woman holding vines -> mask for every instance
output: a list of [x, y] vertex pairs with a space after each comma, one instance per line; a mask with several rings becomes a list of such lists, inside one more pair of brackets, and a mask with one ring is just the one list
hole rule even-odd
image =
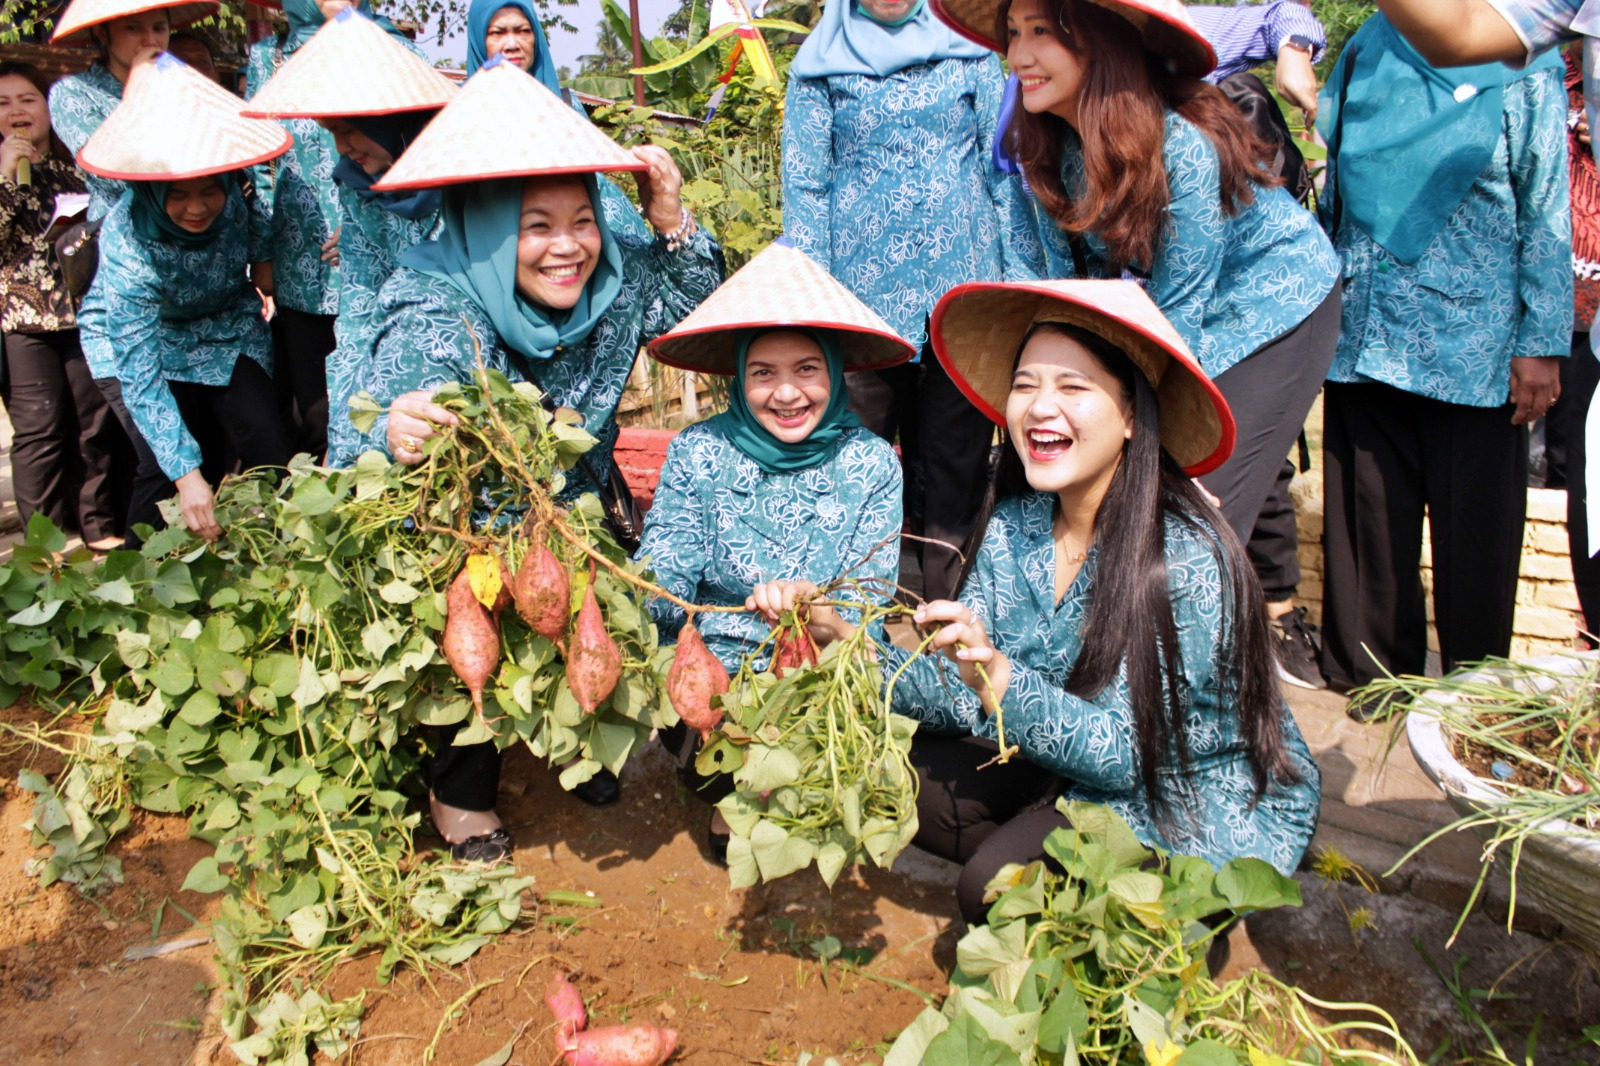
[[[1020, 100], [1002, 137], [1036, 199], [1049, 276], [1107, 278], [1136, 275], [1227, 399], [1239, 426], [1234, 455], [1204, 480], [1236, 536], [1248, 543], [1265, 504], [1289, 475], [1284, 466], [1333, 358], [1340, 320], [1337, 256], [1312, 214], [1299, 206], [1268, 169], [1273, 155], [1235, 105], [1201, 78], [1216, 65], [1214, 52], [1173, 0], [942, 0], [941, 13], [961, 30], [1004, 51], [1021, 84]], [[1253, 544], [1283, 662], [1294, 664], [1297, 683], [1320, 687], [1321, 679], [1292, 597], [1299, 578], [1292, 527], [1288, 536]]]
[[[127, 96], [79, 154], [86, 171], [121, 175], [130, 185], [106, 218], [100, 237], [100, 281], [105, 301], [107, 334], [116, 355], [116, 372], [132, 417], [177, 493], [188, 529], [211, 541], [219, 535], [212, 488], [235, 455], [245, 468], [283, 465], [290, 455], [271, 397], [272, 348], [247, 267], [266, 258], [267, 226], [259, 201], [245, 202], [237, 171], [285, 151], [289, 137], [270, 123], [239, 117], [237, 99], [175, 58], [165, 53], [135, 72]], [[134, 513], [152, 512], [163, 483], [145, 481], [135, 486]], [[193, 115], [194, 122], [174, 131], [169, 120], [173, 114]]]
[[[623, 151], [517, 68], [491, 60], [375, 187], [383, 191], [443, 185], [443, 235], [408, 251], [379, 295], [379, 317], [359, 384], [383, 409], [361, 441], [409, 465], [420, 462], [433, 437], [459, 420], [431, 398], [447, 382], [471, 380], [480, 364], [540, 387], [550, 405], [573, 412], [598, 443], [568, 475], [564, 498], [598, 490], [610, 480], [617, 408], [640, 344], [664, 332], [708, 296], [721, 280], [721, 255], [712, 237], [694, 223], [679, 199], [681, 175], [665, 150], [650, 146]], [[494, 862], [510, 854], [511, 843], [494, 812], [500, 756], [493, 744], [453, 747], [446, 741], [432, 768], [434, 820], [458, 856]], [[613, 234], [600, 211], [595, 172], [605, 169], [636, 169], [644, 210], [659, 235], [649, 241]], [[503, 115], [523, 113], [538, 137], [506, 137]], [[609, 802], [616, 797], [615, 779], [606, 774], [586, 792], [591, 802]]]
[[[961, 39], [936, 20], [923, 0], [839, 0], [826, 5], [820, 22], [795, 56], [787, 90], [782, 138], [785, 234], [921, 351], [926, 345], [928, 315], [941, 293], [963, 281], [1037, 277], [1040, 251], [1025, 198], [1016, 179], [995, 169], [990, 148], [1004, 84], [998, 62], [981, 47]], [[866, 426], [890, 442], [898, 438], [908, 466], [905, 506], [918, 541], [924, 590], [933, 598], [952, 595], [959, 566], [958, 547], [970, 529], [987, 481], [992, 428], [955, 389], [935, 360], [923, 353], [914, 363], [850, 375], [851, 404]]]
[[[781, 240], [758, 255], [673, 331], [651, 343], [651, 355], [670, 366], [733, 378], [727, 411], [683, 430], [670, 444], [638, 554], [666, 590], [699, 606], [748, 606], [753, 613], [705, 613], [690, 618], [682, 607], [656, 596], [648, 606], [666, 641], [691, 621], [722, 665], [735, 674], [748, 655], [770, 656], [770, 625], [751, 595], [761, 583], [778, 578], [826, 583], [845, 577], [854, 583], [841, 597], [866, 597], [883, 604], [892, 598], [898, 569], [902, 476], [897, 455], [850, 411], [844, 374], [905, 363], [913, 349], [862, 303], [803, 253]], [[708, 782], [693, 771], [699, 736], [680, 723], [663, 739], [679, 756], [680, 771], [709, 803], [727, 793], [727, 777]], [[727, 826], [714, 814], [710, 847], [719, 855], [727, 843]]]
[[[885, 646], [894, 709], [924, 722], [911, 755], [920, 777], [918, 845], [965, 865], [956, 892], [967, 922], [984, 920], [984, 887], [1002, 865], [1041, 859], [1046, 835], [1066, 822], [1054, 804], [1062, 796], [1113, 806], [1146, 843], [1220, 864], [1239, 856], [1258, 856], [1288, 874], [1299, 862], [1317, 823], [1319, 773], [1277, 688], [1261, 595], [1236, 536], [1192, 480], [1226, 460], [1234, 434], [1228, 407], [1174, 330], [1136, 285], [1121, 280], [960, 286], [941, 301], [932, 318], [933, 345], [950, 374], [1009, 438], [987, 522], [958, 600], [932, 602], [916, 612], [928, 647], [956, 665]], [[811, 630], [820, 642], [848, 633], [848, 624], [827, 606], [811, 606]], [[804, 600], [810, 589], [780, 585], [763, 592], [779, 610]]]
[[[56, 45], [95, 46], [101, 53], [86, 70], [63, 77], [49, 89], [50, 122], [71, 155], [75, 156], [118, 106], [132, 71], [166, 49], [172, 27], [180, 27], [214, 14], [220, 5], [212, 0], [156, 5], [144, 0], [126, 0], [120, 3], [75, 3], [64, 12], [51, 39]], [[172, 494], [172, 486], [126, 405], [116, 373], [116, 361], [106, 329], [104, 296], [100, 286], [91, 281], [77, 308], [78, 338], [89, 373], [127, 436], [137, 461], [131, 489], [124, 491], [122, 534], [128, 547], [138, 546], [132, 531], [136, 524], [162, 525], [155, 502]], [[84, 179], [90, 199], [86, 216], [89, 221], [103, 220], [128, 187], [124, 180], [91, 174]], [[271, 262], [264, 262], [254, 281], [265, 294], [272, 294]]]

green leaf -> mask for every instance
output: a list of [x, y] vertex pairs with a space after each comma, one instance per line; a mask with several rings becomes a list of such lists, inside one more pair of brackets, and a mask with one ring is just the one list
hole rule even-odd
[[1069, 1041], [1083, 1039], [1090, 1029], [1090, 1014], [1082, 995], [1074, 984], [1070, 981], [1063, 983], [1058, 993], [1041, 1017], [1038, 1035], [1040, 1047], [1049, 1053], [1062, 1054]]
[[1217, 875], [1215, 888], [1236, 912], [1274, 908], [1288, 905], [1297, 906], [1303, 902], [1298, 882], [1286, 877], [1264, 860], [1246, 857], [1232, 860], [1223, 866]]
[[255, 681], [280, 699], [289, 697], [295, 690], [299, 680], [299, 660], [292, 655], [281, 653], [274, 653], [263, 656], [254, 662], [251, 673]]
[[131, 586], [125, 579], [118, 578], [114, 580], [103, 583], [92, 589], [90, 594], [95, 598], [102, 601], [127, 606], [134, 605], [136, 597]]
[[379, 588], [378, 592], [381, 599], [390, 604], [401, 605], [409, 604], [416, 600], [421, 594], [415, 587], [402, 581], [398, 578]]
[[291, 496], [291, 504], [302, 514], [308, 516], [324, 515], [331, 511], [339, 501], [339, 497], [332, 493], [326, 482], [318, 478], [311, 478], [297, 484]]
[[1188, 1044], [1181, 1055], [1176, 1061], [1177, 1066], [1239, 1066], [1241, 1060], [1231, 1049], [1211, 1039], [1201, 1039]]
[[144, 704], [138, 705], [122, 700], [113, 700], [105, 716], [103, 724], [107, 732], [113, 735], [124, 733], [141, 733], [161, 722], [164, 705], [159, 694], [154, 691]]
[[220, 871], [216, 857], [212, 855], [200, 859], [191, 869], [181, 887], [185, 891], [192, 891], [209, 894], [219, 892], [226, 888], [230, 882], [229, 878]]
[[971, 1014], [961, 1014], [941, 1033], [930, 1041], [922, 1060], [925, 1066], [1022, 1066], [1022, 1061], [1018, 1054], [988, 1034]]
[[184, 722], [197, 727], [205, 726], [215, 719], [221, 712], [221, 703], [214, 693], [202, 689], [191, 694], [178, 711], [178, 718]]
[[963, 973], [976, 977], [982, 976], [1026, 957], [1027, 922], [1015, 921], [995, 926], [985, 925], [974, 928], [957, 943], [957, 962]]
[[328, 917], [326, 905], [317, 904], [298, 909], [289, 915], [286, 922], [293, 940], [303, 948], [314, 950], [320, 947], [328, 931]]
[[927, 1049], [934, 1039], [949, 1028], [951, 1022], [940, 1011], [932, 1007], [927, 1007], [898, 1036], [884, 1058], [883, 1066], [919, 1066], [926, 1061]]
[[170, 696], [178, 696], [187, 693], [194, 685], [195, 677], [194, 672], [189, 663], [178, 655], [175, 648], [169, 648], [166, 653], [146, 674], [149, 680], [163, 693]]
[[11, 615], [8, 620], [12, 624], [18, 626], [37, 626], [42, 625], [52, 620], [66, 602], [62, 600], [48, 600], [36, 603], [15, 614]]
[[513, 1037], [498, 1050], [478, 1062], [475, 1066], [505, 1066], [509, 1061], [518, 1039], [517, 1035]]
[[816, 848], [810, 841], [789, 832], [768, 820], [761, 820], [750, 835], [751, 850], [764, 880], [775, 880], [808, 866], [816, 856]]
[[739, 784], [750, 791], [767, 792], [792, 784], [801, 778], [802, 768], [798, 755], [786, 748], [763, 745], [751, 745], [745, 755], [744, 765], [735, 776]]

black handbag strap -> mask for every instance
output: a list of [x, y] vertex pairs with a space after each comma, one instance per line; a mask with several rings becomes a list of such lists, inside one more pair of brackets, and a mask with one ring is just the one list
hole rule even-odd
[[1354, 64], [1348, 50], [1340, 61], [1345, 67], [1338, 94], [1339, 110], [1334, 129], [1334, 136], [1329, 152], [1327, 165], [1333, 178], [1333, 201], [1331, 211], [1331, 226], [1329, 234], [1334, 240], [1338, 239], [1342, 217], [1342, 198], [1339, 193], [1337, 174], [1337, 156], [1343, 150], [1342, 131], [1349, 87], [1353, 76]]

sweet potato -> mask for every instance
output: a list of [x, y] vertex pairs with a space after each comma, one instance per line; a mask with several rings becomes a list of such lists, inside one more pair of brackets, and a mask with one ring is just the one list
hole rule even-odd
[[592, 580], [580, 608], [567, 655], [566, 676], [569, 687], [586, 714], [592, 714], [614, 689], [619, 679], [621, 670], [621, 652], [608, 633], [596, 599]]
[[561, 1049], [565, 1051], [572, 1048], [574, 1035], [583, 1030], [587, 1024], [586, 1010], [581, 995], [563, 974], [558, 973], [547, 986], [545, 993], [545, 1002], [556, 1018]]
[[566, 570], [542, 539], [536, 539], [522, 560], [511, 586], [518, 614], [529, 627], [552, 642], [560, 644], [566, 627], [570, 602], [570, 579]]
[[483, 689], [497, 669], [501, 655], [501, 643], [498, 629], [489, 613], [473, 593], [468, 572], [465, 566], [452, 582], [448, 590], [446, 623], [441, 642], [442, 653], [458, 677], [467, 687], [477, 713], [481, 716], [483, 712]]
[[703, 740], [723, 720], [723, 710], [713, 704], [716, 697], [729, 691], [730, 679], [727, 669], [708, 649], [693, 623], [689, 621], [680, 631], [673, 661], [668, 672], [666, 690], [675, 710], [686, 725], [699, 731]]
[[780, 679], [787, 670], [816, 664], [818, 660], [816, 647], [805, 627], [801, 627], [776, 639], [772, 663], [773, 670]]
[[511, 605], [513, 601], [512, 589], [514, 581], [513, 575], [502, 558], [496, 555], [501, 570], [501, 585], [491, 609], [491, 613], [497, 621], [499, 617], [507, 607]]
[[633, 1024], [599, 1028], [575, 1034], [565, 1055], [568, 1066], [662, 1066], [677, 1047], [677, 1033], [673, 1030], [646, 1024]]

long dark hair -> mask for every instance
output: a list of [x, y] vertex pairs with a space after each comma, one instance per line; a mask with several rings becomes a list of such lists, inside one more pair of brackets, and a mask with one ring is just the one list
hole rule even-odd
[[[1039, 202], [1063, 230], [1076, 234], [1094, 231], [1105, 241], [1112, 267], [1151, 269], [1168, 227], [1169, 183], [1162, 161], [1166, 110], [1174, 111], [1200, 129], [1217, 149], [1220, 166], [1220, 192], [1225, 213], [1232, 216], [1253, 201], [1256, 187], [1282, 184], [1267, 168], [1276, 151], [1260, 138], [1235, 106], [1217, 88], [1197, 78], [1169, 70], [1164, 60], [1145, 49], [1139, 32], [1130, 22], [1089, 0], [1046, 0], [1051, 32], [1084, 66], [1076, 130], [1083, 147], [1085, 187], [1077, 198], [1062, 185], [1061, 168], [1063, 144], [1071, 129], [1065, 119], [1050, 113], [1032, 114], [1017, 106], [1004, 135], [1006, 150], [1020, 165]], [[1008, 41], [1009, 0], [999, 8], [996, 26], [997, 40]]]
[[[1190, 755], [1186, 718], [1190, 699], [1171, 602], [1166, 557], [1166, 519], [1174, 516], [1208, 542], [1221, 570], [1223, 609], [1222, 660], [1216, 665], [1219, 684], [1236, 699], [1258, 800], [1272, 780], [1287, 784], [1300, 780], [1284, 745], [1274, 653], [1261, 590], [1242, 546], [1223, 517], [1160, 444], [1159, 402], [1145, 376], [1117, 346], [1079, 326], [1045, 322], [1031, 327], [1015, 358], [1035, 335], [1051, 331], [1078, 342], [1119, 382], [1132, 403], [1133, 431], [1095, 518], [1096, 569], [1081, 651], [1067, 680], [1066, 691], [1085, 700], [1098, 696], [1126, 663], [1142, 782], [1157, 822], [1165, 831], [1176, 825], [1175, 806], [1186, 818], [1188, 795], [1173, 797], [1159, 783], [1162, 768], [1189, 769]], [[966, 547], [965, 582], [996, 502], [1031, 492], [1017, 448], [1007, 443], [977, 527]]]
[[51, 81], [39, 68], [22, 61], [0, 61], [0, 78], [11, 76], [20, 76], [29, 82], [46, 101], [46, 114], [51, 123], [51, 129], [49, 141], [52, 158], [71, 164], [74, 156], [54, 132], [48, 100]]

